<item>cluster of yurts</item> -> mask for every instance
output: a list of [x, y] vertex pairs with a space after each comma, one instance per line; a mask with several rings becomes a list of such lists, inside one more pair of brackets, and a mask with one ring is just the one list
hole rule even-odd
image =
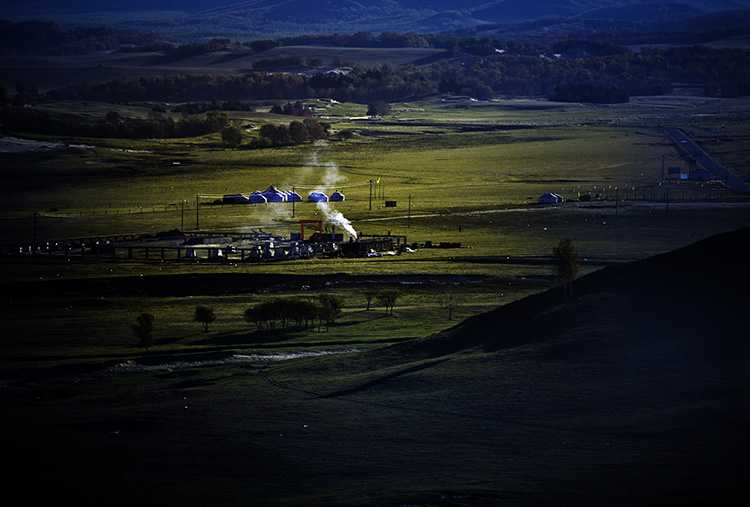
[[[270, 185], [267, 190], [261, 192], [257, 190], [248, 196], [240, 194], [232, 194], [223, 196], [223, 202], [236, 204], [245, 203], [255, 204], [285, 202], [302, 202], [302, 198], [297, 192], [280, 190]], [[334, 201], [344, 201], [345, 197], [341, 192], [337, 191], [333, 193], [330, 197], [322, 192], [313, 191], [309, 195], [306, 201], [316, 203]]]

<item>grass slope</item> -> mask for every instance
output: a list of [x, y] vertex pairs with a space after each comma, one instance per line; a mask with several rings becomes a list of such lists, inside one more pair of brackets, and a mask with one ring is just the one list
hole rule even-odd
[[192, 365], [152, 370], [143, 369], [76, 383], [69, 380], [2, 390], [3, 429], [14, 447], [7, 483], [22, 490], [28, 500], [75, 499], [78, 504], [141, 505], [171, 504], [188, 505], [429, 505], [449, 506], [528, 505], [743, 505], [747, 503], [748, 401], [748, 350], [742, 310], [747, 307], [748, 272], [743, 257], [750, 229], [710, 238], [674, 252], [596, 272], [575, 282], [576, 296], [565, 304], [559, 289], [528, 297], [433, 336], [359, 354], [302, 359], [270, 365], [233, 364], [211, 367]]

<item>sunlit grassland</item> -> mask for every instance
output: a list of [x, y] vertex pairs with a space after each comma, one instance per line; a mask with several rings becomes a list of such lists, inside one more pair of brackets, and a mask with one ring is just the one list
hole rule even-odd
[[[128, 148], [100, 147], [69, 150], [66, 154], [35, 154], [30, 163], [10, 164], [5, 173], [15, 181], [5, 191], [6, 216], [9, 220], [34, 210], [43, 214], [37, 225], [47, 238], [135, 232], [156, 232], [181, 226], [193, 229], [197, 220], [202, 229], [249, 230], [259, 227], [273, 227], [284, 234], [297, 228], [296, 219], [320, 217], [320, 209], [309, 203], [256, 206], [209, 206], [211, 202], [225, 193], [249, 193], [272, 185], [286, 189], [296, 188], [302, 195], [326, 183], [328, 192], [341, 189], [348, 200], [335, 206], [364, 233], [401, 233], [422, 215], [491, 210], [534, 203], [540, 194], [554, 191], [568, 198], [577, 198], [581, 193], [636, 192], [654, 184], [660, 177], [662, 154], [674, 160], [678, 156], [659, 132], [619, 128], [542, 128], [505, 131], [425, 133], [423, 128], [404, 127], [400, 134], [360, 136], [351, 141], [261, 150], [224, 150], [211, 145], [214, 139], [186, 144], [181, 140], [169, 145], [163, 141], [137, 143]], [[386, 199], [398, 202], [396, 208], [384, 208]], [[360, 127], [373, 133], [379, 126]], [[28, 222], [18, 227], [29, 232]], [[196, 213], [196, 201], [203, 205]]]
[[[266, 263], [197, 263], [151, 260], [43, 256], [2, 259], [5, 283], [169, 275], [218, 274], [313, 276], [346, 275], [375, 278], [306, 291], [294, 287], [272, 292], [250, 290], [247, 294], [202, 295], [198, 285], [192, 297], [115, 294], [47, 294], [31, 308], [18, 307], [11, 294], [5, 296], [13, 318], [6, 320], [5, 352], [19, 360], [29, 350], [70, 361], [138, 356], [129, 326], [141, 311], [153, 311], [158, 321], [156, 353], [286, 350], [297, 348], [365, 347], [433, 333], [453, 324], [447, 320], [445, 281], [475, 276], [476, 282], [452, 284], [457, 296], [457, 320], [552, 286], [552, 270], [546, 258], [560, 238], [573, 238], [582, 259], [582, 273], [676, 248], [720, 231], [735, 230], [750, 223], [742, 197], [723, 191], [721, 185], [696, 182], [660, 182], [662, 165], [686, 165], [670, 139], [653, 125], [606, 124], [614, 116], [630, 119], [647, 108], [639, 104], [600, 108], [532, 102], [520, 104], [486, 103], [458, 109], [437, 101], [395, 105], [393, 117], [363, 120], [365, 105], [334, 104], [327, 110], [332, 130], [352, 129], [352, 139], [271, 149], [225, 149], [218, 134], [191, 139], [141, 140], [58, 139], [74, 146], [67, 149], [3, 157], [0, 193], [1, 242], [59, 238], [159, 232], [176, 229], [227, 232], [267, 231], [285, 237], [300, 230], [299, 219], [325, 218], [316, 204], [213, 205], [224, 194], [262, 191], [270, 185], [295, 190], [304, 197], [313, 189], [344, 192], [346, 201], [334, 204], [362, 235], [402, 235], [409, 244], [460, 243], [460, 248], [421, 248], [395, 256], [364, 259], [320, 259]], [[241, 318], [248, 306], [279, 295], [311, 297], [327, 288], [344, 299], [345, 309], [336, 325], [323, 332], [258, 333]], [[393, 317], [385, 317], [380, 307], [366, 312], [359, 285], [386, 275], [403, 279], [390, 282], [406, 289]], [[235, 122], [249, 128], [266, 122], [287, 123], [293, 119], [260, 111], [231, 113]], [[220, 318], [206, 335], [192, 319], [194, 306], [202, 303], [214, 305]], [[570, 199], [599, 194], [602, 201], [538, 205], [537, 198], [548, 191]], [[706, 150], [719, 146], [725, 153], [736, 138], [718, 143], [706, 137]], [[108, 105], [88, 105], [87, 114], [106, 114]], [[422, 276], [423, 285], [408, 285], [408, 276]], [[729, 201], [722, 206], [700, 207], [718, 201]], [[668, 187], [671, 204], [662, 200]], [[396, 201], [396, 207], [385, 207], [385, 201]], [[597, 112], [600, 121], [587, 123]]]

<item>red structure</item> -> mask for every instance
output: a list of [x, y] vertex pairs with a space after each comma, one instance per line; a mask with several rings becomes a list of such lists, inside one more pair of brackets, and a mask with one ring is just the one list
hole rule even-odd
[[301, 240], [304, 240], [305, 236], [305, 224], [312, 223], [314, 224], [317, 223], [319, 233], [322, 233], [322, 225], [323, 221], [321, 220], [309, 219], [311, 220], [300, 220], [301, 228]]

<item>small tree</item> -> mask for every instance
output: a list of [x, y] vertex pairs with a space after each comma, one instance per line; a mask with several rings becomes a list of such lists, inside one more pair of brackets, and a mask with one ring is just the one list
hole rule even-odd
[[131, 327], [138, 340], [137, 346], [143, 348], [148, 352], [150, 347], [154, 346], [155, 340], [153, 335], [155, 318], [151, 313], [143, 313], [136, 319], [136, 323], [131, 325]]
[[199, 305], [195, 307], [194, 320], [203, 323], [204, 332], [208, 332], [209, 324], [215, 321], [216, 316], [212, 308], [208, 306], [204, 305]]
[[343, 306], [342, 299], [338, 296], [326, 293], [323, 293], [318, 296], [320, 307], [320, 319], [325, 321], [327, 328], [335, 322], [335, 318], [341, 313], [341, 309]]
[[404, 294], [400, 289], [391, 288], [393, 289], [384, 289], [379, 292], [377, 297], [381, 304], [385, 307], [386, 311], [386, 315], [389, 315], [389, 310], [391, 315], [393, 315], [393, 309], [395, 305], [397, 300]]
[[379, 293], [379, 289], [374, 289], [370, 288], [372, 289], [366, 289], [361, 292], [365, 296], [367, 304], [366, 311], [369, 311], [371, 306], [372, 301], [377, 297]]
[[454, 286], [450, 284], [445, 284], [445, 290], [447, 301], [446, 305], [448, 309], [448, 320], [452, 320], [453, 316], [453, 311], [455, 307], [456, 303], [456, 296]]
[[580, 272], [580, 266], [578, 260], [578, 255], [573, 244], [573, 239], [561, 239], [556, 247], [552, 248], [555, 261], [555, 279], [563, 282], [563, 287], [564, 299], [567, 300], [568, 295], [573, 296], [572, 286], [573, 282]]
[[242, 130], [238, 127], [233, 124], [225, 127], [221, 130], [221, 134], [224, 144], [232, 148], [234, 148], [240, 145], [243, 137]]
[[369, 116], [385, 116], [391, 114], [391, 107], [389, 103], [384, 101], [375, 101], [368, 104], [368, 109], [366, 114]]
[[289, 129], [291, 141], [296, 144], [300, 144], [304, 143], [309, 142], [310, 136], [308, 130], [305, 126], [301, 121], [296, 120], [289, 123]]

